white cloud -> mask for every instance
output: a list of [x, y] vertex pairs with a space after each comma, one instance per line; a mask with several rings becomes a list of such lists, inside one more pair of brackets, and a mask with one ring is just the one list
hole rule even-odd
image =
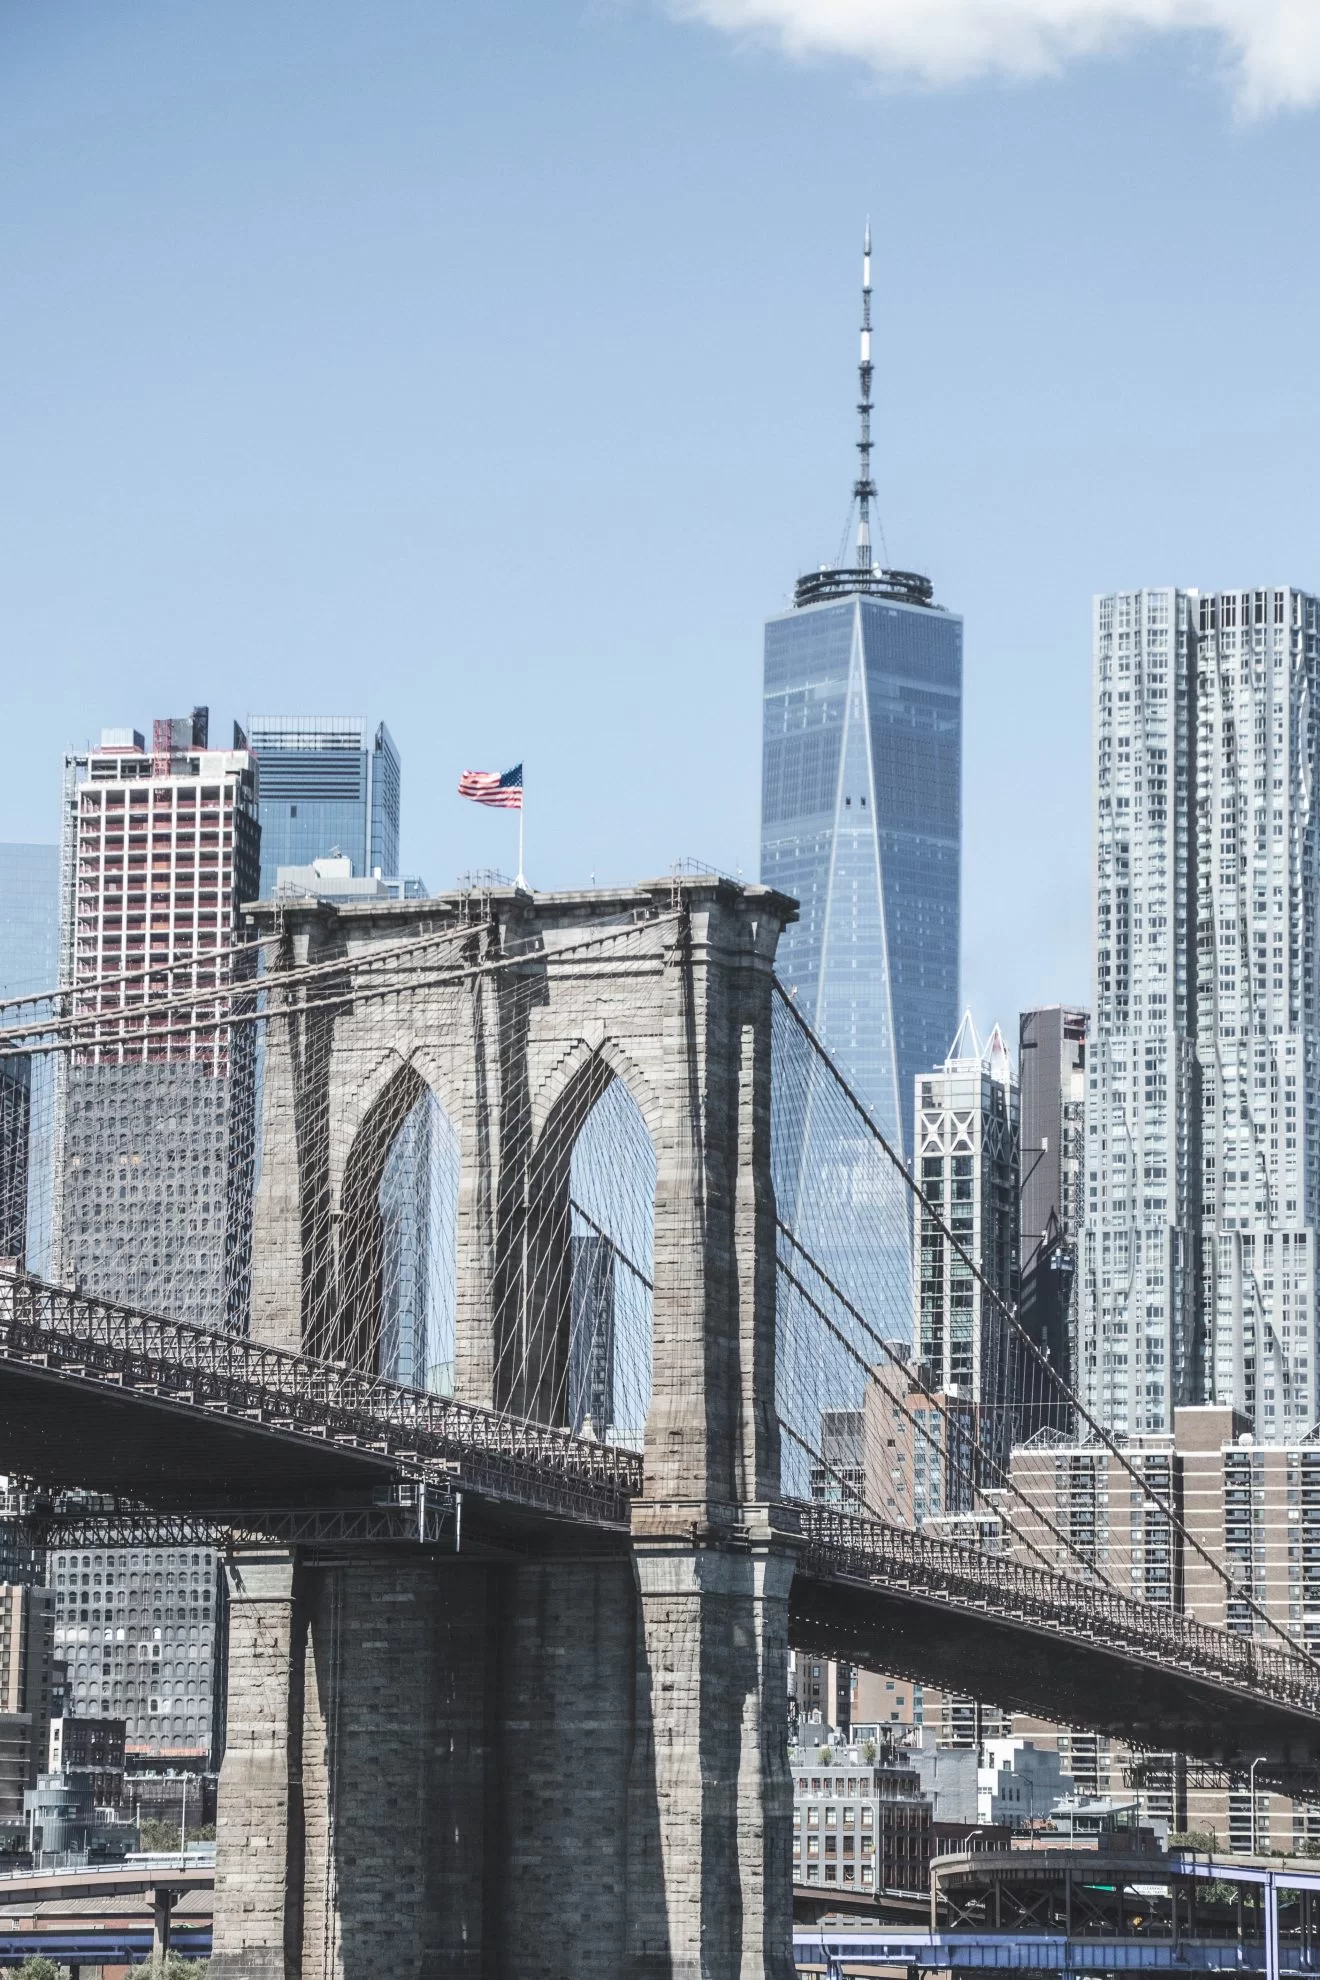
[[670, 0], [676, 12], [737, 35], [772, 41], [794, 56], [837, 55], [863, 60], [883, 75], [938, 87], [988, 76], [1031, 78], [1058, 73], [1069, 62], [1127, 45], [1140, 35], [1179, 32], [1204, 36], [1228, 74], [1238, 107], [1249, 115], [1320, 103], [1320, 0]]

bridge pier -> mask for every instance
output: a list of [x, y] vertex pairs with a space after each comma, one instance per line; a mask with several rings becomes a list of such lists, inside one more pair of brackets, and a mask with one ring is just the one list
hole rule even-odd
[[694, 1546], [691, 1539], [650, 1530], [635, 1543], [649, 1721], [658, 1865], [640, 1879], [630, 1921], [629, 1980], [792, 1980], [791, 1834], [792, 1798], [786, 1739], [788, 1597], [794, 1555], [750, 1507], [750, 1535], [742, 1544]]
[[213, 1969], [220, 1980], [503, 1980], [535, 1971], [542, 1980], [575, 1980], [591, 1969], [633, 1980], [787, 1980], [791, 1973], [791, 1803], [784, 1738], [789, 1556], [769, 1533], [739, 1543], [699, 1546], [657, 1535], [521, 1564], [413, 1555], [333, 1563], [241, 1555], [231, 1568], [230, 1728], [220, 1788]]
[[434, 1561], [419, 1557], [309, 1567], [303, 1750], [305, 1853], [301, 1980], [354, 1980], [410, 1974], [469, 1980], [482, 1976], [490, 1890], [487, 1858], [494, 1734], [490, 1674], [499, 1654], [489, 1568], [449, 1562], [442, 1574]]
[[155, 1967], [162, 1967], [170, 1954], [172, 1914], [180, 1892], [164, 1887], [157, 1887], [153, 1892], [153, 1929], [152, 1960]]
[[229, 1625], [227, 1734], [218, 1794], [216, 1874], [212, 1980], [283, 1980], [296, 1973], [301, 1931], [301, 1695], [303, 1619], [294, 1556], [275, 1550], [242, 1554], [228, 1565]]

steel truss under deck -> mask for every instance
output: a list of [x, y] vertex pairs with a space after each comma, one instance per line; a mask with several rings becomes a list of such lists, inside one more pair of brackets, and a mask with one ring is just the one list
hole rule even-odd
[[24, 1525], [33, 1547], [47, 1550], [146, 1547], [180, 1548], [206, 1546], [225, 1552], [274, 1542], [283, 1547], [456, 1546], [461, 1532], [461, 1495], [450, 1486], [423, 1485], [412, 1491], [407, 1488], [388, 1502], [365, 1505], [313, 1507], [282, 1506], [244, 1507], [240, 1516], [225, 1508], [203, 1508], [167, 1514], [136, 1506], [88, 1507], [64, 1504], [28, 1513]]
[[1270, 1647], [1255, 1638], [1226, 1632], [1118, 1594], [1104, 1584], [1075, 1580], [820, 1504], [801, 1505], [800, 1515], [806, 1550], [804, 1565], [815, 1573], [902, 1588], [1064, 1636], [1096, 1642], [1105, 1648], [1320, 1716], [1320, 1668], [1305, 1656]]
[[59, 1376], [62, 1381], [141, 1396], [384, 1460], [397, 1473], [438, 1484], [471, 1487], [487, 1497], [588, 1522], [627, 1526], [630, 1500], [642, 1491], [642, 1458], [630, 1450], [577, 1437], [568, 1431], [405, 1387], [237, 1335], [152, 1316], [23, 1276], [0, 1277], [0, 1359]]
[[[427, 1394], [231, 1334], [151, 1316], [22, 1276], [0, 1277], [0, 1368], [91, 1400], [160, 1405], [175, 1415], [255, 1433], [256, 1447], [306, 1453], [312, 1486], [328, 1451], [357, 1455], [387, 1474], [373, 1489], [359, 1465], [357, 1490], [272, 1492], [217, 1505], [202, 1477], [191, 1481], [188, 1501], [142, 1506], [153, 1495], [147, 1473], [118, 1500], [52, 1508], [44, 1545], [81, 1544], [92, 1529], [110, 1546], [152, 1530], [167, 1545], [174, 1536], [254, 1534], [289, 1545], [439, 1544], [465, 1493], [555, 1519], [627, 1533], [632, 1501], [643, 1493], [642, 1456], [547, 1425]], [[1187, 1675], [1243, 1697], [1320, 1718], [1320, 1669], [1308, 1658], [1120, 1596], [1103, 1584], [1071, 1579], [820, 1504], [785, 1501], [783, 1525], [801, 1534], [803, 1572], [839, 1586], [862, 1584], [924, 1599]]]

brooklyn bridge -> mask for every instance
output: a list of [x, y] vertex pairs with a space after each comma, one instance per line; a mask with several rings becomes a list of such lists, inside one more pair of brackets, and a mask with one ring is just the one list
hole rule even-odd
[[[232, 1126], [232, 1279], [224, 1317], [193, 1317], [183, 1269], [175, 1311], [146, 1313], [101, 1297], [54, 1253], [46, 1273], [0, 1277], [0, 1435], [8, 1464], [43, 1495], [46, 1544], [209, 1535], [225, 1545], [229, 1586], [227, 1730], [220, 1786], [213, 1969], [227, 1980], [614, 1974], [633, 1980], [789, 1980], [792, 1801], [785, 1740], [787, 1651], [795, 1644], [1164, 1750], [1320, 1790], [1320, 1666], [1269, 1625], [1231, 1634], [1119, 1591], [1062, 1528], [994, 1555], [887, 1520], [881, 1481], [840, 1471], [822, 1428], [833, 1412], [859, 1410], [874, 1370], [909, 1356], [915, 1186], [774, 977], [775, 943], [796, 905], [773, 891], [702, 874], [606, 894], [472, 890], [426, 901], [262, 904], [224, 981], [111, 982], [11, 1024], [3, 1049], [48, 1055], [59, 1072], [217, 1051], [251, 1104], [248, 1140]], [[397, 1233], [386, 1185], [410, 1139], [424, 1142], [439, 1350], [401, 1357]], [[982, 1353], [1000, 1372], [1005, 1424], [982, 1437], [971, 1487], [1012, 1515], [1011, 1408], [1061, 1400], [1059, 1379], [1001, 1301]], [[1178, 1513], [1135, 1468], [1131, 1480], [1172, 1526]]]

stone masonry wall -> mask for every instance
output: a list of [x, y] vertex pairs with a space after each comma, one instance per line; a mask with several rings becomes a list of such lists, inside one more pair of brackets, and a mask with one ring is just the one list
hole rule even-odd
[[669, 1547], [514, 1565], [410, 1557], [302, 1568], [241, 1558], [234, 1569], [239, 1680], [231, 1691], [231, 1734], [221, 1786], [215, 1959], [227, 1980], [570, 1980], [594, 1968], [626, 1980], [789, 1980], [789, 1802], [784, 1740], [787, 1574], [778, 1551]]
[[296, 1959], [301, 1933], [300, 1685], [302, 1622], [297, 1601], [297, 1575], [292, 1557], [274, 1553], [243, 1556], [229, 1567], [229, 1676], [227, 1738], [218, 1794], [214, 1940], [211, 1972], [216, 1980], [283, 1980], [297, 1972]]
[[[299, 1924], [286, 1980], [570, 1980], [591, 1971], [631, 1980], [791, 1980], [791, 1808], [784, 1731], [791, 1538], [776, 1529], [779, 1459], [774, 1390], [774, 1203], [770, 1169], [770, 1022], [774, 944], [791, 905], [767, 890], [702, 879], [607, 896], [495, 896], [483, 943], [531, 957], [541, 982], [530, 997], [502, 973], [400, 999], [383, 1033], [376, 1005], [349, 1000], [319, 1030], [273, 1025], [267, 1037], [267, 1139], [254, 1246], [253, 1332], [292, 1345], [334, 1337], [336, 1302], [352, 1306], [354, 1217], [370, 1123], [389, 1116], [391, 1081], [424, 1079], [445, 1106], [461, 1140], [457, 1385], [465, 1400], [538, 1414], [555, 1409], [563, 1341], [548, 1338], [501, 1373], [503, 1334], [536, 1321], [515, 1305], [526, 1236], [555, 1223], [537, 1194], [565, 1186], [553, 1136], [610, 1077], [625, 1081], [656, 1148], [652, 1399], [632, 1544], [575, 1554], [562, 1532], [539, 1560], [495, 1562], [415, 1557], [305, 1568], [305, 1636], [286, 1630], [288, 1709], [299, 1716], [305, 1828], [286, 1823], [284, 1910], [239, 1849], [241, 1827], [253, 1819], [278, 1856], [278, 1781], [249, 1758], [230, 1769], [228, 1865], [217, 1885], [217, 1947], [235, 1947], [248, 1891], [268, 1930], [262, 1962], [219, 1968], [223, 1980], [273, 1980], [277, 1925]], [[409, 935], [408, 913], [289, 911], [291, 954], [356, 956]], [[643, 931], [631, 968], [599, 949], [600, 966], [557, 967], [555, 953], [609, 929]], [[267, 1648], [258, 1630], [240, 1624], [231, 1666], [241, 1714], [253, 1712]], [[430, 925], [471, 912], [459, 899], [417, 907]], [[370, 1357], [371, 1328], [358, 1315], [352, 1334]], [[551, 1260], [545, 1311], [558, 1315]]]
[[644, 1636], [644, 1663], [651, 1704], [654, 1785], [661, 1872], [648, 1876], [630, 1913], [629, 1980], [791, 1980], [791, 1794], [786, 1755], [787, 1597], [792, 1558], [775, 1544], [736, 1552], [645, 1540], [636, 1551]]

